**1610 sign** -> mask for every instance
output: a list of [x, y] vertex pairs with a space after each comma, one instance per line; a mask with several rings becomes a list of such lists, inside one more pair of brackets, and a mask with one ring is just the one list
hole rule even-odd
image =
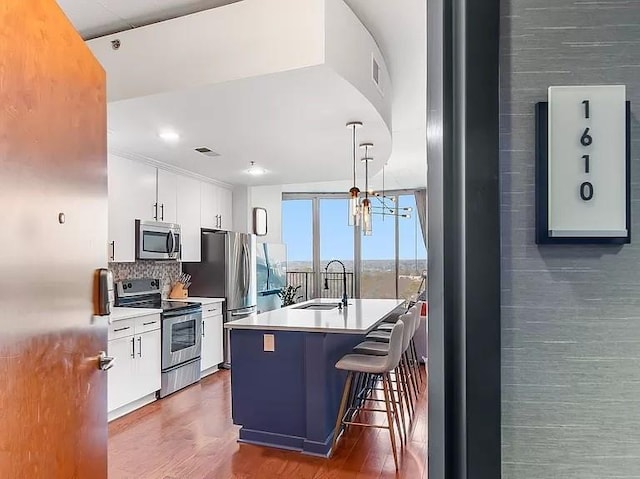
[[549, 87], [548, 102], [536, 104], [536, 242], [540, 244], [567, 244], [571, 243], [592, 244], [621, 244], [630, 242], [630, 107], [626, 99], [625, 86], [604, 86]]

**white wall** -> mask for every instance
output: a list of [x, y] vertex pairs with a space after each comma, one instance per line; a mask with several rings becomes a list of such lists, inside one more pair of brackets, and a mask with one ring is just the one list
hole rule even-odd
[[262, 237], [258, 237], [258, 242], [278, 243], [282, 243], [282, 215], [281, 211], [282, 207], [282, 194], [283, 190], [281, 185], [271, 186], [245, 187], [241, 186], [235, 188], [233, 192], [233, 210], [234, 230], [240, 232], [253, 232], [253, 208], [258, 207], [267, 209], [267, 226], [268, 234]]
[[258, 238], [259, 242], [278, 243], [282, 242], [282, 185], [276, 185], [274, 186], [268, 186], [250, 187], [248, 196], [249, 202], [249, 211], [248, 211], [250, 223], [252, 226], [252, 212], [254, 207], [261, 207], [267, 209], [267, 225], [268, 235]]
[[232, 196], [233, 200], [233, 221], [234, 231], [242, 233], [250, 233], [252, 229], [249, 212], [248, 186], [237, 186], [234, 187]]

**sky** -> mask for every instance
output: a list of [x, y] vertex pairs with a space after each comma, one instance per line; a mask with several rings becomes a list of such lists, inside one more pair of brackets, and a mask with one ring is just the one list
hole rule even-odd
[[[320, 199], [320, 210], [321, 260], [339, 259], [352, 260], [354, 247], [353, 228], [348, 225], [347, 206], [347, 199]], [[287, 244], [288, 261], [312, 261], [312, 200], [290, 200], [282, 202], [282, 222], [283, 242]], [[362, 237], [362, 260], [393, 260], [395, 256], [395, 222], [393, 217], [373, 216], [373, 235], [369, 237]], [[415, 206], [415, 200], [412, 194], [400, 197], [400, 206], [413, 208], [410, 219], [400, 218], [400, 259], [415, 259], [417, 246], [417, 258], [427, 258]], [[373, 204], [381, 204], [374, 199]]]

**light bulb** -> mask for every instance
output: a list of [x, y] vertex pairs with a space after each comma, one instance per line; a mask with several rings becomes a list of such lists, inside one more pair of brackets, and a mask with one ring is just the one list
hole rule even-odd
[[348, 222], [349, 226], [359, 225], [360, 209], [360, 203], [359, 196], [360, 190], [355, 186], [350, 189], [349, 209], [348, 214]]
[[368, 199], [364, 199], [362, 203], [361, 209], [362, 223], [363, 234], [366, 236], [372, 236], [372, 219], [371, 204]]

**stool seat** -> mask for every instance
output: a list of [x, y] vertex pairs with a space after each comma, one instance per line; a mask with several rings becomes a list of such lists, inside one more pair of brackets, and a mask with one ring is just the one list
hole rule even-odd
[[378, 356], [359, 354], [349, 354], [344, 356], [336, 363], [335, 368], [343, 370], [357, 372], [375, 374], [380, 374], [387, 373], [389, 369], [387, 355], [383, 356]]
[[353, 351], [358, 354], [367, 354], [377, 356], [384, 356], [388, 354], [389, 350], [389, 343], [372, 341], [364, 341], [356, 346]]
[[377, 326], [375, 330], [388, 331], [390, 332], [392, 330], [395, 323], [383, 323]]
[[391, 334], [389, 331], [374, 330], [365, 336], [366, 339], [369, 340], [385, 341], [388, 342], [390, 338]]

